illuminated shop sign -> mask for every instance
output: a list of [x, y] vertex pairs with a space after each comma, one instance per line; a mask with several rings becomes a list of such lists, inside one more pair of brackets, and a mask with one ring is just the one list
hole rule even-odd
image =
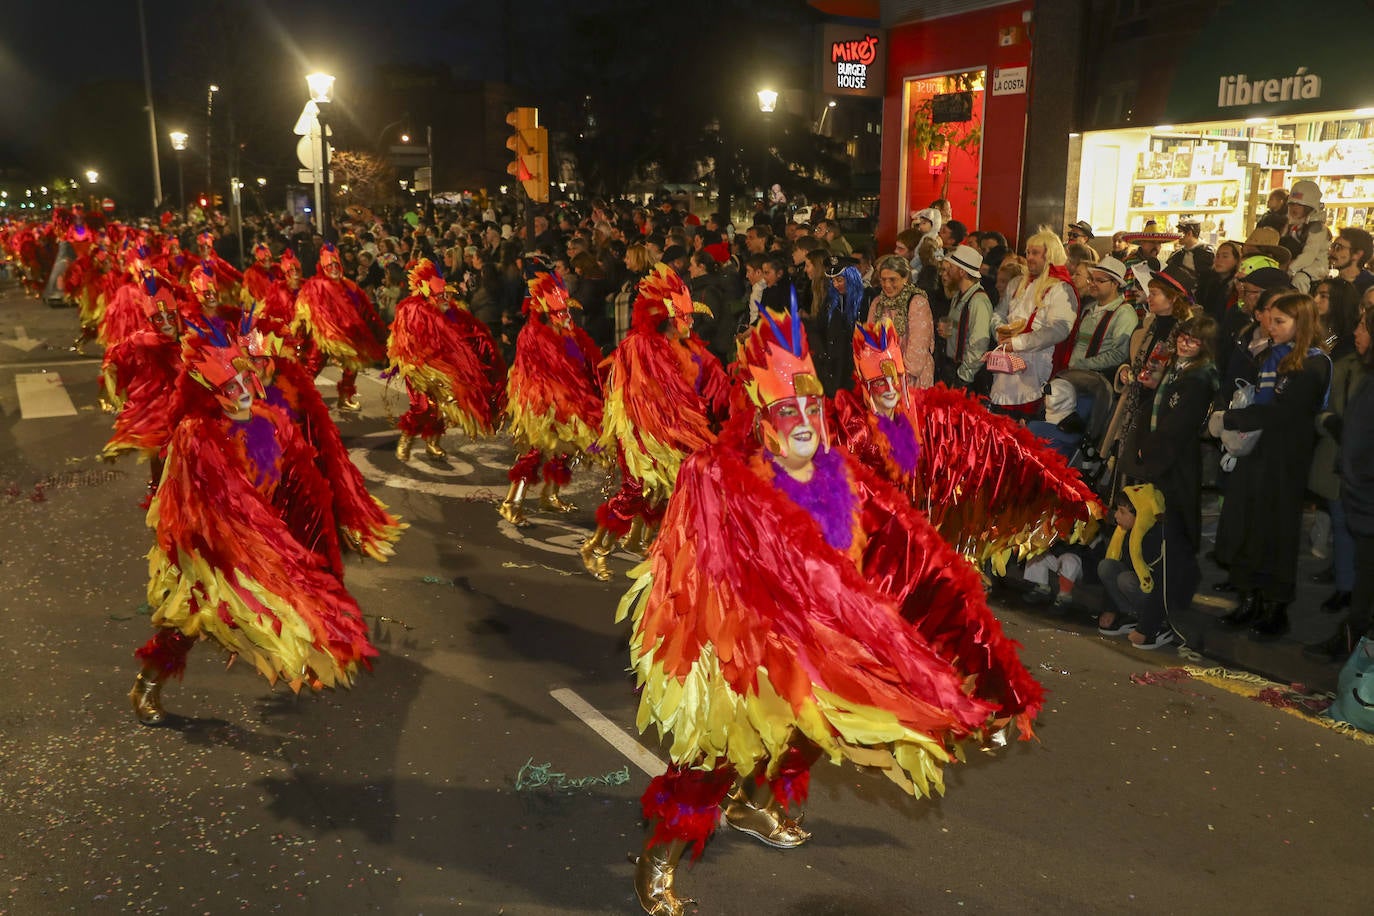
[[886, 34], [869, 29], [830, 25], [823, 29], [818, 81], [822, 95], [836, 95], [882, 97], [884, 88]]

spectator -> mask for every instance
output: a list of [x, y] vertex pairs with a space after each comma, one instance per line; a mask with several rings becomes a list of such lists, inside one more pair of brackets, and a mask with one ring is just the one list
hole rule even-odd
[[867, 319], [871, 323], [886, 317], [891, 320], [900, 343], [907, 374], [908, 385], [915, 387], [929, 387], [933, 382], [933, 321], [927, 296], [911, 281], [910, 265], [900, 255], [889, 255], [879, 260], [877, 267], [879, 294], [870, 302]]
[[989, 230], [985, 230], [978, 233], [978, 247], [983, 255], [986, 263], [988, 254], [995, 249], [1000, 248], [1005, 250], [1009, 247], [1005, 236], [1000, 232]]
[[1184, 216], [1179, 219], [1176, 228], [1180, 235], [1176, 248], [1167, 261], [1167, 265], [1185, 267], [1196, 276], [1201, 277], [1211, 272], [1215, 252], [1200, 240], [1201, 229], [1202, 225], [1200, 220], [1192, 216]]
[[1084, 298], [1084, 308], [1069, 363], [1070, 368], [1100, 373], [1110, 381], [1121, 365], [1128, 362], [1130, 341], [1139, 323], [1135, 310], [1125, 302], [1120, 290], [1125, 281], [1125, 266], [1116, 258], [1109, 256], [1088, 269], [1091, 282], [1089, 298]]
[[1043, 228], [1026, 241], [1028, 273], [1012, 294], [1007, 323], [996, 327], [997, 343], [1016, 353], [1026, 362], [1026, 368], [1016, 373], [995, 373], [990, 394], [992, 409], [1021, 420], [1036, 419], [1043, 415], [1043, 392], [1055, 369], [1054, 356], [1056, 347], [1070, 336], [1076, 319], [1076, 299], [1065, 268], [1067, 256], [1059, 237], [1051, 230]]
[[767, 285], [763, 276], [763, 268], [767, 258], [761, 254], [749, 256], [745, 262], [745, 278], [749, 290], [746, 304], [747, 326], [752, 326], [758, 319], [758, 314], [763, 292]]
[[[914, 227], [920, 234], [923, 240], [927, 239], [931, 241], [938, 252], [942, 246], [942, 240], [937, 232], [943, 223], [944, 218], [937, 209], [927, 208], [917, 212], [914, 221]], [[913, 269], [917, 273], [930, 263], [920, 258], [920, 246], [918, 242], [917, 249], [918, 261], [912, 265]]]
[[619, 288], [612, 297], [612, 307], [616, 344], [622, 341], [628, 332], [631, 324], [633, 303], [636, 297], [639, 283], [653, 266], [644, 243], [635, 242], [627, 247], [624, 262], [626, 272]]
[[1159, 496], [1151, 485], [1126, 487], [1114, 500], [1114, 520], [1116, 525], [1104, 558], [1098, 563], [1098, 575], [1107, 596], [1107, 606], [1098, 617], [1099, 634], [1111, 636], [1128, 635], [1141, 626], [1155, 626], [1154, 638], [1140, 643], [1139, 648], [1157, 648], [1171, 641], [1172, 636], [1153, 603], [1155, 576], [1163, 562], [1161, 533], [1155, 523], [1159, 510]]
[[962, 222], [955, 220], [949, 220], [942, 224], [937, 233], [944, 253], [948, 253], [964, 243], [967, 236], [967, 228]]
[[1326, 277], [1329, 271], [1329, 250], [1332, 238], [1325, 226], [1320, 187], [1313, 181], [1304, 180], [1295, 182], [1288, 196], [1288, 226], [1279, 243], [1290, 251], [1292, 259], [1287, 268], [1294, 286], [1299, 292], [1309, 293], [1316, 281]]
[[1227, 488], [1216, 543], [1217, 561], [1229, 570], [1230, 580], [1242, 596], [1240, 605], [1221, 620], [1231, 627], [1249, 626], [1253, 637], [1277, 638], [1288, 630], [1287, 608], [1294, 594], [1302, 504], [1314, 445], [1313, 424], [1324, 403], [1331, 376], [1331, 360], [1316, 345], [1320, 337], [1312, 298], [1298, 292], [1277, 296], [1270, 309], [1269, 334], [1272, 345], [1261, 367], [1253, 405], [1224, 411], [1224, 429], [1263, 432], [1252, 452], [1238, 457]]
[[384, 323], [390, 325], [395, 316], [396, 305], [406, 294], [407, 281], [404, 268], [397, 261], [393, 261], [386, 266], [384, 273], [384, 280], [376, 295], [375, 300], [379, 315]]
[[1109, 254], [1124, 263], [1128, 262], [1132, 256], [1132, 251], [1130, 243], [1126, 240], [1128, 233], [1124, 231], [1118, 231], [1113, 234]]
[[839, 226], [835, 221], [827, 219], [817, 223], [815, 234], [823, 241], [827, 243], [828, 248], [831, 253], [843, 257], [852, 257], [854, 252], [852, 247], [841, 231]]
[[1335, 360], [1354, 352], [1354, 332], [1360, 318], [1359, 294], [1352, 283], [1338, 276], [1320, 281], [1313, 292], [1314, 305], [1320, 325], [1319, 336], [1322, 348]]
[[1338, 472], [1341, 484], [1340, 504], [1351, 543], [1351, 562], [1354, 572], [1348, 614], [1330, 639], [1304, 649], [1311, 656], [1338, 661], [1348, 657], [1363, 636], [1374, 637], [1374, 348], [1370, 345], [1374, 331], [1374, 310], [1365, 310], [1355, 332], [1355, 361], [1343, 386], [1347, 391], [1343, 412], [1338, 419], [1327, 419], [1322, 422], [1323, 431], [1339, 440]]
[[995, 282], [994, 311], [999, 320], [1004, 323], [1010, 308], [1011, 292], [1015, 290], [1027, 275], [1028, 269], [1025, 259], [1009, 252], [1003, 259], [998, 268]]
[[993, 324], [993, 306], [980, 282], [982, 259], [977, 250], [962, 245], [941, 263], [942, 281], [952, 297], [949, 315], [939, 323], [938, 334], [944, 341], [943, 358], [937, 361], [940, 377], [949, 387], [968, 389], [984, 396], [991, 386], [991, 379], [982, 358], [989, 348]]
[[706, 305], [711, 311], [710, 316], [697, 314], [694, 324], [694, 332], [701, 337], [713, 354], [726, 366], [735, 359], [734, 344], [737, 318], [721, 281], [721, 268], [712, 255], [702, 249], [690, 255], [688, 269], [689, 277], [687, 283], [693, 301]]
[[1066, 246], [1066, 268], [1070, 275], [1070, 282], [1074, 289], [1077, 301], [1081, 304], [1085, 300], [1093, 295], [1091, 268], [1099, 260], [1095, 250], [1083, 243], [1073, 243]]
[[1374, 272], [1369, 271], [1367, 267], [1371, 254], [1374, 250], [1374, 238], [1363, 228], [1347, 227], [1340, 230], [1337, 238], [1332, 241], [1328, 255], [1331, 268], [1336, 271], [1336, 276], [1352, 283], [1361, 297], [1374, 283]]
[[1226, 314], [1234, 307], [1238, 299], [1236, 287], [1236, 274], [1242, 260], [1241, 245], [1232, 239], [1219, 244], [1213, 256], [1211, 269], [1199, 274], [1196, 298], [1197, 305], [1217, 323], [1218, 337], [1213, 349], [1214, 354], [1220, 352], [1216, 345], [1222, 341], [1223, 326]]
[[1095, 237], [1090, 224], [1087, 220], [1081, 219], [1065, 227], [1064, 242], [1066, 247], [1075, 243], [1088, 245]]
[[1270, 192], [1267, 201], [1267, 210], [1257, 223], [1256, 228], [1266, 228], [1271, 229], [1280, 234], [1286, 229], [1288, 222], [1287, 206], [1289, 198], [1288, 191], [1281, 187]]
[[[1339, 613], [1350, 607], [1356, 575], [1355, 542], [1342, 499], [1339, 463], [1344, 418], [1353, 395], [1365, 378], [1364, 361], [1369, 349], [1369, 335], [1365, 320], [1360, 320], [1353, 331], [1351, 351], [1338, 357], [1333, 353], [1332, 380], [1328, 403], [1316, 420], [1317, 441], [1308, 482], [1308, 489], [1326, 503], [1333, 539], [1331, 574], [1335, 591], [1320, 606], [1326, 613]], [[1310, 648], [1308, 654], [1333, 660], [1343, 659], [1351, 650], [1345, 632], [1338, 632], [1336, 642], [1320, 643]], [[1366, 321], [1371, 313], [1365, 312]]]
[[919, 230], [912, 228], [898, 233], [894, 244], [894, 253], [907, 260], [913, 271], [918, 272], [920, 268], [916, 266], [919, 261], [917, 249], [923, 237]]
[[[1140, 478], [1154, 486], [1164, 497], [1162, 535], [1164, 556], [1162, 598], [1166, 617], [1189, 607], [1201, 577], [1197, 559], [1201, 544], [1201, 510], [1202, 460], [1200, 433], [1219, 385], [1218, 375], [1210, 348], [1216, 334], [1215, 321], [1201, 312], [1179, 323], [1173, 338], [1174, 351], [1152, 403], [1148, 421], [1143, 421], [1136, 460]], [[1144, 626], [1139, 631], [1144, 638], [1152, 634]]]

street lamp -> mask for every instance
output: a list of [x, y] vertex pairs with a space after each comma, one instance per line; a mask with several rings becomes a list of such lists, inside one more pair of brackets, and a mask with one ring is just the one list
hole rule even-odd
[[331, 102], [335, 78], [331, 75], [320, 72], [307, 74], [306, 79], [310, 94], [310, 100], [315, 103], [318, 109], [317, 118], [320, 126], [321, 142], [321, 180], [322, 192], [320, 204], [320, 232], [327, 241], [331, 241], [330, 166], [328, 127], [328, 103]]
[[97, 183], [99, 176], [99, 172], [94, 169], [87, 169], [84, 173], [86, 179], [89, 184], [93, 185]]
[[178, 193], [179, 208], [184, 214], [185, 210], [183, 157], [183, 153], [187, 149], [189, 136], [185, 130], [173, 130], [169, 134], [176, 160], [178, 172]]
[[778, 99], [778, 92], [767, 88], [758, 90], [757, 95], [760, 112], [767, 114], [774, 112], [776, 108]]
[[255, 180], [260, 188], [264, 188], [267, 184], [267, 179], [264, 177], [259, 177]]
[[212, 141], [212, 125], [213, 103], [214, 94], [219, 91], [220, 86], [212, 83], [208, 85], [207, 96], [206, 137], [205, 157], [206, 190], [213, 201], [212, 161], [211, 157]]

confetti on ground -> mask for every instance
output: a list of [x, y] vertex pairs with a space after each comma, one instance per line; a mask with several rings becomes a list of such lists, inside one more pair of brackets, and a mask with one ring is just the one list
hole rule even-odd
[[561, 576], [572, 576], [574, 573], [552, 567], [545, 564], [531, 563], [519, 563], [511, 561], [507, 561], [502, 563], [503, 568], [520, 569], [543, 569], [557, 574]]
[[569, 777], [563, 773], [552, 771], [552, 763], [534, 764], [531, 756], [517, 774], [515, 785], [517, 792], [540, 788], [567, 789], [622, 785], [629, 782], [630, 776], [628, 765], [605, 774], [580, 777]]

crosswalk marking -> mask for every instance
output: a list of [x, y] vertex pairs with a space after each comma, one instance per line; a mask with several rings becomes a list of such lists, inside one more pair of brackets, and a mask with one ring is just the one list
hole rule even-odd
[[660, 775], [666, 771], [666, 764], [572, 690], [562, 687], [549, 692], [551, 696], [639, 768], [652, 777]]
[[77, 411], [59, 375], [54, 372], [24, 372], [15, 374], [15, 379], [22, 419], [35, 419], [77, 415]]

